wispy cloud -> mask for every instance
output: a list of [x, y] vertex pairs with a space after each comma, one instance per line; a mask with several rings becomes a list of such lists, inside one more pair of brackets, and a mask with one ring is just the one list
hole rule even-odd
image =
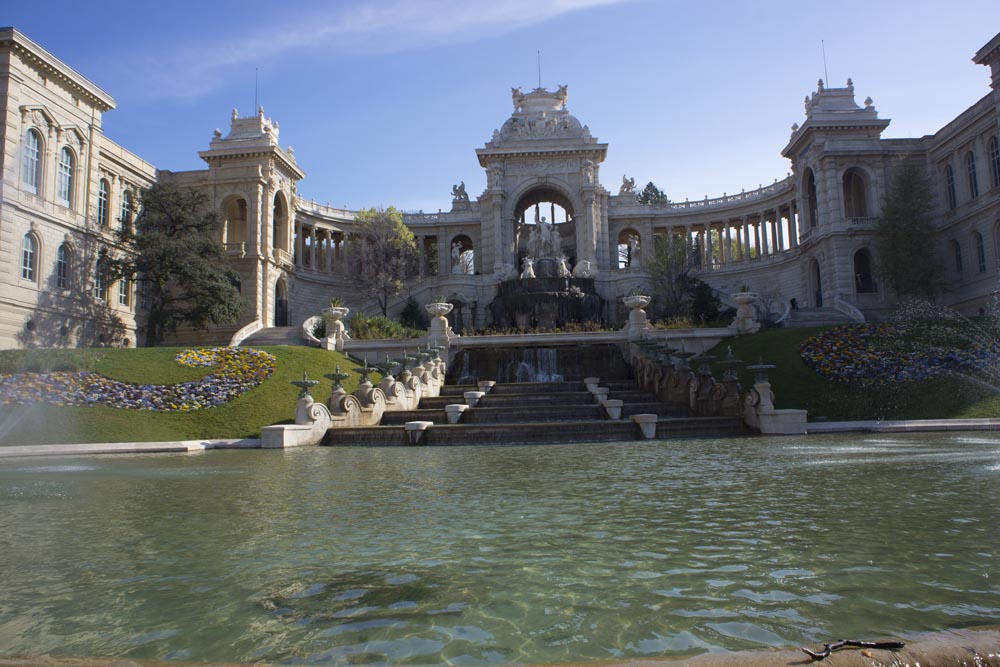
[[398, 52], [433, 45], [461, 43], [505, 34], [567, 14], [596, 7], [623, 3], [631, 0], [496, 0], [489, 2], [462, 0], [389, 0], [385, 2], [358, 2], [301, 15], [282, 25], [271, 25], [248, 32], [240, 32], [238, 37], [212, 42], [211, 46], [188, 46], [175, 58], [149, 60], [147, 67], [150, 94], [160, 97], [198, 98], [215, 90], [225, 83], [227, 72], [235, 67], [275, 59], [305, 51]]

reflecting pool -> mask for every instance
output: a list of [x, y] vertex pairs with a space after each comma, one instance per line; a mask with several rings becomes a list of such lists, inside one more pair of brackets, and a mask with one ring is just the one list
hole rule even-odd
[[249, 451], [124, 457], [30, 458], [0, 462], [0, 655], [41, 654], [251, 662], [357, 663], [364, 662], [473, 664], [607, 659], [823, 643], [834, 639], [966, 627], [1000, 619], [1000, 434], [967, 434], [702, 440], [536, 447]]

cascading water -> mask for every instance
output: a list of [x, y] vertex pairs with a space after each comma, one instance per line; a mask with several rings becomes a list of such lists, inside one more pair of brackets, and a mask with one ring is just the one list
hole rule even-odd
[[488, 348], [459, 350], [452, 366], [455, 370], [449, 375], [448, 382], [460, 384], [469, 384], [484, 380], [492, 380], [503, 383], [520, 382], [539, 382], [578, 381], [589, 376], [596, 376], [606, 379], [625, 379], [629, 377], [629, 371], [618, 346], [611, 344], [600, 345]]

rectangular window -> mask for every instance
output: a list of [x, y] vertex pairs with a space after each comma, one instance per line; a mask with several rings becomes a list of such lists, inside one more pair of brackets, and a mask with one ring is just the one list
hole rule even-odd
[[140, 309], [147, 310], [149, 309], [149, 284], [147, 280], [141, 279], [139, 282]]
[[130, 306], [131, 281], [126, 278], [119, 280], [118, 303], [121, 305], [126, 306]]

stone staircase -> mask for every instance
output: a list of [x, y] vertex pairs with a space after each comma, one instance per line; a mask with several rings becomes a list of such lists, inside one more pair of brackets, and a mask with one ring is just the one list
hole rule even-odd
[[380, 426], [330, 429], [321, 444], [328, 446], [401, 446], [410, 444], [403, 426], [409, 422], [431, 422], [420, 443], [427, 445], [480, 445], [626, 441], [644, 439], [640, 426], [629, 417], [636, 414], [657, 414], [655, 438], [721, 437], [742, 435], [746, 432], [740, 419], [733, 417], [692, 417], [686, 405], [662, 403], [631, 380], [600, 383], [609, 390], [608, 398], [623, 400], [621, 419], [611, 419], [582, 381], [498, 383], [473, 406], [464, 411], [458, 423], [450, 424], [445, 411], [445, 405], [465, 404], [464, 392], [479, 390], [476, 385], [453, 385], [441, 387], [441, 396], [421, 399], [418, 409], [384, 413]]
[[289, 327], [272, 327], [264, 328], [252, 334], [240, 343], [240, 347], [255, 346], [280, 345], [301, 345], [305, 346], [310, 344], [302, 337], [301, 327], [287, 326]]
[[789, 316], [784, 322], [784, 326], [789, 328], [831, 326], [855, 323], [853, 319], [836, 309], [823, 307], [825, 308], [801, 308], [790, 312]]

